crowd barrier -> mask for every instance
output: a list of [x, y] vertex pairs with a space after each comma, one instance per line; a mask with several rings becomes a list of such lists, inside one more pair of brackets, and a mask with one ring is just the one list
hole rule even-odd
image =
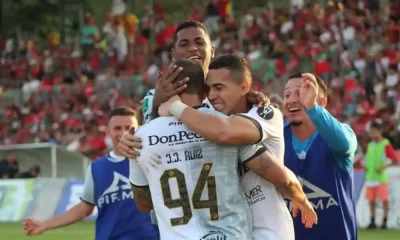
[[[0, 180], [0, 222], [16, 222], [21, 221], [26, 217], [34, 217], [40, 219], [46, 219], [53, 216], [61, 214], [69, 209], [79, 202], [79, 198], [83, 192], [84, 180], [78, 180], [56, 179], [44, 178], [25, 180], [20, 179], [16, 180]], [[392, 167], [388, 169], [389, 178], [390, 200], [390, 206], [388, 223], [388, 227], [400, 229], [400, 167]], [[363, 171], [355, 171], [354, 180], [357, 203], [357, 219], [359, 227], [366, 227], [370, 220], [368, 204], [364, 197], [365, 192], [364, 177], [365, 175]], [[377, 206], [377, 211], [376, 216], [377, 224], [381, 224], [383, 210], [380, 202]], [[95, 210], [92, 215], [87, 218], [87, 220], [95, 220], [97, 216], [97, 210]]]

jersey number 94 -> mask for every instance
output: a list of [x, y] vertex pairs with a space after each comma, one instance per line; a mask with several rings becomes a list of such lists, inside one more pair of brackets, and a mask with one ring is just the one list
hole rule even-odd
[[[172, 226], [185, 225], [189, 222], [193, 215], [189, 195], [184, 174], [178, 169], [174, 168], [174, 169], [165, 170], [160, 179], [163, 197], [165, 206], [171, 209], [174, 208], [182, 208], [183, 216], [176, 218], [171, 218], [170, 221]], [[194, 209], [209, 209], [210, 216], [211, 220], [219, 220], [217, 197], [215, 176], [209, 176], [213, 163], [204, 163], [201, 170], [198, 180], [191, 199], [192, 203]], [[176, 179], [180, 197], [177, 199], [172, 199], [169, 180], [174, 178]], [[201, 200], [202, 193], [207, 185], [208, 191], [208, 200]]]

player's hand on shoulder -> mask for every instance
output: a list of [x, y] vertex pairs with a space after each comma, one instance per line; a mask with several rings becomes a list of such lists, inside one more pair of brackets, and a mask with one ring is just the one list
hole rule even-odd
[[26, 218], [28, 219], [24, 219], [23, 224], [24, 231], [26, 235], [31, 236], [38, 235], [46, 231], [47, 229], [47, 228], [44, 221], [37, 220], [32, 218]]
[[157, 106], [161, 105], [164, 102], [171, 98], [171, 97], [180, 93], [186, 88], [186, 83], [190, 80], [187, 78], [185, 78], [181, 80], [177, 81], [175, 81], [175, 80], [183, 70], [182, 67], [177, 68], [179, 67], [173, 65], [164, 73], [159, 72], [159, 75], [155, 88], [154, 105]]
[[167, 101], [161, 104], [158, 110], [159, 115], [162, 116], [171, 116], [170, 110], [171, 104], [175, 101], [181, 101], [181, 98], [177, 95], [176, 95], [172, 97]]
[[312, 228], [314, 224], [318, 224], [318, 219], [317, 215], [308, 199], [306, 199], [306, 200], [302, 202], [292, 201], [292, 213], [293, 217], [297, 217], [299, 210], [301, 213], [302, 223], [304, 224], [306, 228]]
[[121, 138], [117, 146], [122, 155], [128, 158], [129, 159], [136, 159], [139, 155], [140, 157], [140, 152], [137, 150], [142, 148], [141, 139], [134, 135], [134, 131], [133, 127], [130, 131], [125, 133]]
[[149, 152], [148, 155], [144, 156], [143, 155], [140, 159], [139, 157], [138, 160], [139, 164], [140, 164], [146, 167], [149, 172], [150, 169], [148, 168], [157, 168], [162, 165], [161, 158], [161, 156], [160, 155], [155, 153]]
[[250, 90], [248, 94], [247, 95], [247, 100], [249, 103], [258, 105], [259, 107], [264, 106], [266, 106], [270, 104], [270, 99], [261, 92], [253, 90]]

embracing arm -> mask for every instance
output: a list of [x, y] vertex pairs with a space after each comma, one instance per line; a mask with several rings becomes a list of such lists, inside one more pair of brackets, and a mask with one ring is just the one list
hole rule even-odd
[[138, 208], [141, 212], [145, 213], [149, 213], [153, 208], [153, 207], [150, 190], [148, 186], [138, 187], [140, 186], [134, 186], [131, 182], [131, 186], [135, 201]]
[[307, 201], [306, 195], [305, 195], [299, 182], [294, 174], [282, 164], [279, 163], [277, 159], [272, 153], [267, 150], [261, 154], [246, 163], [248, 168], [264, 179], [272, 183], [282, 195], [294, 201], [301, 202]]
[[137, 207], [141, 212], [146, 213], [150, 212], [153, 208], [152, 200], [148, 182], [147, 179], [137, 161], [138, 160], [129, 160], [130, 170], [130, 174], [129, 176], [132, 190]]
[[[238, 144], [255, 143], [260, 141], [262, 135], [260, 125], [254, 120], [241, 116], [235, 116], [225, 119], [215, 115], [205, 113], [189, 107], [186, 107], [180, 116], [176, 116], [193, 131], [199, 134], [203, 137], [219, 144]], [[184, 103], [178, 102], [179, 105]]]

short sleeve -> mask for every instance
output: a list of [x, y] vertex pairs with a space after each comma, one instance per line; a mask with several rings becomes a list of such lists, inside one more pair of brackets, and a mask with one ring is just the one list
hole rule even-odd
[[95, 205], [94, 194], [94, 183], [92, 173], [92, 166], [90, 163], [87, 169], [85, 179], [83, 192], [80, 198], [82, 201], [91, 205]]
[[256, 126], [260, 132], [260, 141], [264, 141], [271, 137], [279, 137], [283, 135], [284, 121], [283, 116], [279, 109], [272, 106], [265, 106], [261, 107], [254, 107], [247, 113], [236, 115], [241, 116], [246, 118], [252, 121]]
[[266, 151], [266, 147], [265, 146], [261, 144], [255, 144], [257, 145], [252, 144], [254, 145], [246, 145], [239, 147], [239, 158], [242, 163], [246, 163], [250, 161], [260, 155]]
[[130, 171], [129, 178], [132, 185], [138, 187], [146, 187], [149, 185], [148, 181], [137, 160], [129, 160]]
[[155, 89], [151, 90], [147, 93], [142, 102], [142, 111], [144, 124], [145, 124], [151, 120], [152, 108], [154, 96], [154, 90]]

